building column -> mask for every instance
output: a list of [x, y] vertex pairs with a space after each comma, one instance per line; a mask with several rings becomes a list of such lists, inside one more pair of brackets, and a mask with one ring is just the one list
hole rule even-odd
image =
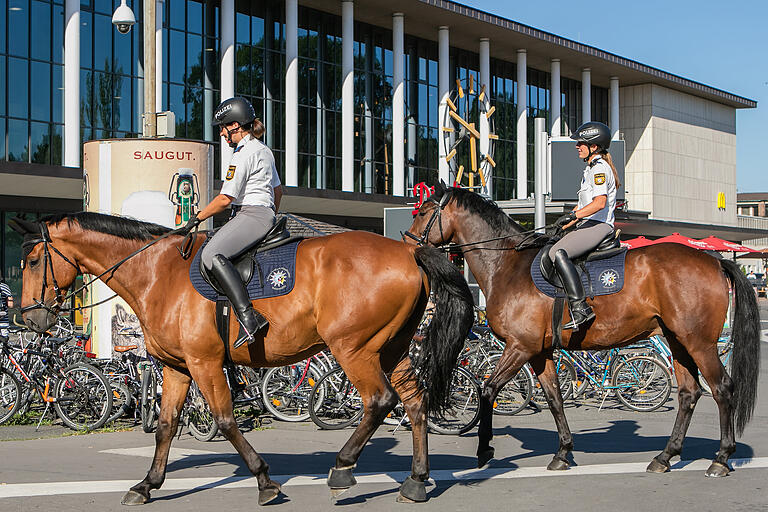
[[591, 68], [583, 68], [582, 73], [582, 124], [591, 121]]
[[397, 196], [405, 196], [405, 130], [404, 57], [404, 15], [396, 12], [393, 16], [393, 92], [392, 121], [393, 125], [392, 132], [392, 159], [393, 184], [392, 195]]
[[[440, 26], [438, 34], [438, 42], [439, 46], [438, 55], [438, 93], [439, 97], [438, 116], [438, 123], [442, 124], [447, 116], [447, 102], [450, 92], [450, 63], [449, 28], [446, 26]], [[450, 186], [453, 182], [450, 176], [450, 169], [449, 164], [446, 160], [446, 146], [443, 142], [443, 137], [450, 137], [450, 133], [440, 131], [438, 146], [439, 168], [439, 179], [443, 181]]]
[[550, 135], [553, 137], [557, 137], [561, 135], [561, 116], [562, 112], [561, 97], [561, 84], [560, 63], [560, 59], [551, 59], [551, 84], [550, 105], [551, 109], [550, 116], [551, 121], [550, 130]]
[[[163, 107], [162, 99], [163, 97], [163, 24], [164, 0], [156, 0], [156, 19], [155, 38], [156, 84], [156, 91], [155, 112], [163, 112]], [[207, 123], [209, 127], [211, 123]]]
[[354, 53], [354, 4], [352, 0], [342, 0], [342, 153], [341, 157], [342, 163], [342, 191], [354, 191]]
[[286, 12], [285, 35], [286, 40], [285, 113], [285, 185], [298, 187], [298, 60], [298, 9], [297, 0], [286, 0], [285, 8]]
[[[221, 33], [220, 50], [221, 54], [220, 75], [220, 87], [221, 101], [234, 97], [235, 93], [235, 4], [234, 0], [221, 0]], [[221, 170], [221, 174], [220, 179], [224, 179], [226, 175], [226, 171], [233, 154], [233, 150], [223, 138], [220, 138]]]
[[71, 167], [80, 167], [81, 158], [80, 121], [80, 0], [66, 0], [65, 11], [64, 69], [64, 134], [63, 165]]
[[528, 194], [527, 173], [527, 115], [528, 111], [527, 98], [527, 53], [525, 49], [519, 49], [517, 52], [517, 95], [518, 99], [517, 106], [517, 136], [516, 140], [517, 170], [517, 199], [526, 199]]
[[610, 107], [609, 116], [609, 122], [612, 135], [612, 140], [618, 140], [619, 138], [620, 125], [619, 106], [619, 81], [618, 77], [610, 77], [609, 102]]
[[[485, 88], [485, 94], [490, 100], [491, 90], [490, 53], [490, 42], [489, 38], [481, 38], [479, 44], [479, 89]], [[490, 141], [487, 136], [490, 132], [490, 124], [488, 119], [485, 115], [481, 115], [479, 125], [481, 135], [480, 146], [480, 153], [484, 155], [488, 154], [490, 147]], [[486, 183], [485, 192], [489, 197], [493, 197], [493, 178], [494, 168], [488, 167], [489, 173], [485, 177]]]

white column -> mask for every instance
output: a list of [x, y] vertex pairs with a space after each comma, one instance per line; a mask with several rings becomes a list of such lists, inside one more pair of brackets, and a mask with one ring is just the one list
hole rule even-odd
[[[234, 97], [235, 93], [235, 4], [234, 0], [221, 0], [221, 37], [220, 46], [221, 50], [220, 87], [221, 101]], [[224, 179], [226, 174], [226, 170], [233, 154], [233, 149], [229, 147], [226, 141], [222, 138], [220, 143], [221, 151], [221, 172], [220, 179]]]
[[63, 165], [71, 167], [80, 167], [80, 85], [80, 0], [66, 0], [65, 12], [64, 69], [64, 138]]
[[393, 163], [392, 169], [393, 173], [393, 196], [405, 196], [405, 130], [404, 57], [404, 15], [396, 12], [393, 16], [393, 94], [392, 119], [393, 127], [392, 131]]
[[[478, 86], [480, 89], [485, 85], [485, 94], [490, 100], [491, 88], [490, 59], [490, 42], [489, 38], [481, 38], [479, 45], [479, 82]], [[490, 144], [488, 137], [490, 130], [490, 124], [488, 119], [485, 115], [481, 115], [479, 125], [481, 135], [480, 146], [480, 152], [484, 155], [488, 153]], [[490, 197], [492, 197], [493, 191], [493, 173], [494, 171], [492, 167], [488, 167], [488, 172], [485, 177], [486, 181], [486, 186], [484, 192]]]
[[528, 196], [527, 188], [527, 114], [528, 109], [527, 102], [527, 54], [525, 49], [519, 49], [517, 52], [517, 122], [517, 149], [516, 153], [517, 157], [517, 199], [524, 199]]
[[591, 68], [583, 68], [582, 73], [582, 124], [591, 121]]
[[342, 0], [342, 7], [342, 191], [354, 191], [354, 4], [352, 0]]
[[156, 91], [155, 112], [163, 112], [162, 100], [163, 96], [163, 22], [164, 0], [156, 0], [156, 12], [155, 43], [156, 79]]
[[298, 186], [298, 59], [298, 7], [297, 0], [286, 0], [285, 9], [286, 13], [285, 34], [286, 55], [285, 98], [285, 174], [287, 186]]
[[609, 122], [612, 135], [612, 140], [618, 140], [619, 138], [620, 125], [619, 106], [619, 81], [618, 77], [610, 77], [609, 101], [610, 107], [609, 118]]
[[539, 232], [543, 233], [546, 222], [545, 199], [547, 178], [546, 167], [547, 143], [546, 120], [541, 117], [534, 118], [534, 134], [535, 178], [534, 189], [535, 203], [534, 214], [535, 227]]
[[551, 59], [551, 86], [550, 103], [551, 113], [550, 117], [551, 121], [550, 130], [551, 137], [556, 137], [561, 135], [561, 113], [562, 109], [561, 100], [561, 84], [560, 63], [560, 59]]
[[[449, 28], [446, 26], [439, 27], [438, 38], [439, 49], [438, 54], [438, 94], [440, 99], [438, 109], [438, 124], [442, 124], [447, 115], [447, 102], [450, 92], [450, 63]], [[449, 165], [446, 159], [446, 149], [443, 141], [444, 137], [450, 137], [450, 134], [440, 131], [438, 136], [439, 178], [448, 185], [452, 184]]]

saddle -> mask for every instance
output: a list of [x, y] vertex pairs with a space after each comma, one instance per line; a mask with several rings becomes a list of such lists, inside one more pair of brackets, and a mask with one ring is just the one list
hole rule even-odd
[[[287, 217], [281, 217], [265, 236], [259, 240], [255, 240], [253, 244], [247, 248], [239, 255], [232, 258], [232, 262], [239, 274], [243, 282], [247, 285], [253, 277], [255, 265], [255, 255], [287, 244], [299, 240], [299, 238], [291, 237], [290, 232], [287, 228]], [[199, 268], [200, 273], [204, 280], [220, 295], [225, 295], [213, 276], [209, 274], [205, 266], [200, 263]]]
[[[613, 230], [600, 242], [596, 248], [586, 254], [572, 260], [576, 267], [580, 267], [585, 270], [586, 263], [610, 258], [626, 251], [626, 248], [621, 247], [619, 238], [621, 230]], [[557, 288], [563, 288], [562, 284], [558, 275], [554, 268], [554, 264], [549, 256], [549, 251], [555, 242], [550, 242], [543, 247], [537, 257], [539, 260], [539, 269], [543, 278], [549, 283]]]

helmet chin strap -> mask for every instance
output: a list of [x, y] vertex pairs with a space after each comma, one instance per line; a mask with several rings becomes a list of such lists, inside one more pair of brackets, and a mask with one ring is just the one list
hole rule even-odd
[[232, 135], [242, 129], [242, 127], [239, 127], [233, 130], [229, 130], [226, 126], [227, 125], [223, 125], [223, 127], [227, 134], [225, 138], [228, 144], [231, 148], [236, 148], [238, 144], [232, 140]]

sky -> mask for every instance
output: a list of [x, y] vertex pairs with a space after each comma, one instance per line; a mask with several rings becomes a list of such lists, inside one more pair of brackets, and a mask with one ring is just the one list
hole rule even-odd
[[463, 4], [633, 60], [758, 102], [755, 109], [737, 109], [737, 192], [768, 192], [768, 165], [765, 151], [768, 128], [768, 39], [765, 34], [768, 23], [768, 0], [743, 0], [727, 2], [707, 0], [646, 0], [639, 2], [592, 0], [585, 2], [554, 0], [543, 2], [528, 0], [456, 0]]

